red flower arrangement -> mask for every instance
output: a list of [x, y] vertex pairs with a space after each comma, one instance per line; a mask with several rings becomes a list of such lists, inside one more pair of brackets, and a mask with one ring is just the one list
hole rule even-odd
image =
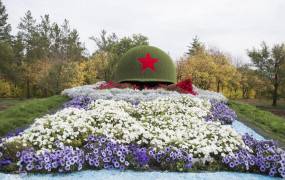
[[193, 88], [192, 80], [190, 79], [185, 80], [181, 81], [176, 84], [176, 87], [178, 87], [182, 93], [188, 93], [193, 95], [197, 95], [197, 92], [194, 91]]
[[172, 91], [176, 91], [182, 93], [197, 95], [197, 92], [194, 91], [191, 79], [187, 79], [179, 82], [176, 84], [169, 85], [161, 84], [152, 85], [148, 84], [144, 84], [128, 83], [118, 83], [110, 81], [103, 84], [99, 86], [99, 89], [108, 89], [117, 88], [122, 89], [126, 88], [137, 89], [154, 89], [161, 88]]
[[135, 83], [118, 83], [110, 81], [100, 85], [99, 88], [100, 89], [108, 89], [117, 88], [122, 89], [126, 88], [135, 89], [141, 89], [139, 90], [146, 89], [153, 89], [162, 88], [167, 89], [167, 85], [160, 84], [156, 84], [140, 83], [136, 82], [138, 83], [133, 82]]
[[107, 82], [103, 84], [102, 83], [99, 87], [99, 89], [105, 89], [118, 88], [122, 88], [122, 84], [117, 83], [110, 81], [108, 82]]
[[108, 82], [107, 82], [103, 84], [102, 83], [99, 87], [99, 89], [109, 89], [116, 88], [123, 89], [125, 88], [138, 89], [136, 85], [134, 83], [134, 85], [127, 83], [118, 83], [110, 81]]

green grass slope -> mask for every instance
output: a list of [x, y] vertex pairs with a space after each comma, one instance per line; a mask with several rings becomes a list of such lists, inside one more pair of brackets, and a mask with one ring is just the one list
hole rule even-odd
[[25, 127], [31, 124], [35, 118], [39, 117], [56, 109], [65, 102], [69, 98], [62, 96], [53, 96], [51, 97], [38, 99], [34, 99], [22, 101], [9, 108], [2, 111], [0, 111], [0, 136], [2, 136], [9, 132], [18, 128]]
[[230, 107], [234, 110], [235, 110], [238, 116], [240, 121], [244, 122], [247, 125], [254, 129], [259, 133], [269, 139], [273, 139], [279, 142], [279, 144], [283, 147], [285, 147], [285, 118], [283, 118], [273, 114], [270, 112], [262, 110], [254, 106], [247, 104], [239, 102], [233, 101], [230, 102]]

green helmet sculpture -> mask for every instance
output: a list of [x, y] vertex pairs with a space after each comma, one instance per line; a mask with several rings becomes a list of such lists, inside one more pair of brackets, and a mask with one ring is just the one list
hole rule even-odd
[[170, 57], [164, 52], [158, 48], [152, 46], [148, 46], [144, 45], [146, 46], [141, 46], [135, 47], [126, 52], [123, 56], [119, 61], [115, 74], [115, 81], [120, 83], [123, 82], [155, 82], [172, 83], [176, 83], [176, 69], [174, 64]]

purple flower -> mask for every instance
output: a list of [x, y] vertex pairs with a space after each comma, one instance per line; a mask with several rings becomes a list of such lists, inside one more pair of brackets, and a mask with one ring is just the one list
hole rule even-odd
[[240, 168], [245, 169], [249, 171], [253, 171], [258, 168], [261, 173], [266, 173], [272, 176], [278, 175], [282, 177], [282, 158], [284, 151], [278, 148], [276, 142], [267, 140], [259, 141], [255, 139], [251, 136], [247, 134], [243, 136], [243, 140], [246, 145], [252, 150], [250, 151], [247, 149], [241, 149], [231, 156], [227, 156], [223, 158], [223, 163], [227, 164], [230, 168]]
[[114, 161], [114, 166], [115, 168], [119, 168], [120, 167], [120, 163], [116, 161], [115, 163]]
[[129, 166], [129, 162], [127, 161], [126, 160], [124, 164], [126, 165], [124, 166]]
[[9, 159], [3, 159], [5, 160], [0, 160], [0, 168], [2, 166], [6, 166], [11, 164], [13, 162]]
[[146, 166], [144, 165], [148, 164], [149, 160], [150, 160], [148, 156], [146, 151], [143, 149], [138, 148], [138, 149], [133, 152], [133, 154], [135, 158], [136, 159], [138, 164], [141, 166]]
[[120, 157], [120, 162], [123, 162], [121, 163], [125, 162], [125, 158], [124, 157]]
[[71, 170], [70, 166], [65, 166], [64, 170], [65, 168], [65, 171], [70, 171]]
[[28, 164], [26, 167], [27, 171], [31, 171], [34, 167], [32, 164]]
[[234, 168], [235, 166], [236, 165], [232, 162], [229, 163], [230, 168]]
[[[55, 146], [57, 149], [53, 151], [46, 151], [39, 154], [32, 148], [27, 149], [17, 153], [19, 157], [19, 171], [27, 170], [28, 171], [42, 171], [51, 172], [49, 171], [67, 172], [73, 170], [80, 170], [84, 167], [103, 168], [109, 169], [114, 168], [123, 170], [129, 167], [157, 168], [166, 169], [169, 167], [178, 167], [177, 164], [182, 164], [185, 170], [192, 168], [192, 155], [181, 149], [176, 149], [169, 147], [164, 150], [160, 150], [156, 153], [153, 148], [140, 147], [140, 146], [131, 144], [129, 145], [122, 145], [109, 138], [101, 137], [89, 136], [82, 148], [74, 148], [70, 146]], [[0, 163], [4, 163], [1, 159]]]
[[65, 103], [64, 107], [66, 108], [68, 107], [72, 107], [82, 109], [87, 109], [90, 103], [93, 101], [92, 98], [85, 96], [78, 96], [74, 98], [66, 103]]
[[99, 167], [100, 163], [99, 165], [99, 161], [95, 161], [94, 165], [95, 167]]
[[192, 163], [187, 163], [186, 165], [185, 163], [185, 168], [188, 169], [192, 168]]
[[122, 155], [122, 151], [117, 151], [117, 154], [116, 152], [117, 156], [121, 156]]
[[109, 167], [109, 165], [108, 164], [104, 164], [104, 169], [108, 169]]
[[219, 121], [223, 124], [232, 124], [232, 123], [236, 118], [237, 120], [237, 116], [234, 111], [229, 108], [224, 102], [220, 102], [213, 100], [211, 102], [212, 105], [211, 112], [205, 119], [207, 121]]

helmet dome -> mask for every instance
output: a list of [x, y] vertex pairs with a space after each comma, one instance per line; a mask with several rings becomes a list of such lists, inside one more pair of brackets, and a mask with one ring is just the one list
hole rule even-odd
[[176, 69], [174, 64], [170, 57], [164, 52], [158, 48], [151, 46], [145, 46], [141, 46], [135, 47], [126, 52], [123, 56], [119, 61], [115, 74], [115, 81], [120, 83], [121, 82], [151, 82], [172, 83], [176, 83]]

